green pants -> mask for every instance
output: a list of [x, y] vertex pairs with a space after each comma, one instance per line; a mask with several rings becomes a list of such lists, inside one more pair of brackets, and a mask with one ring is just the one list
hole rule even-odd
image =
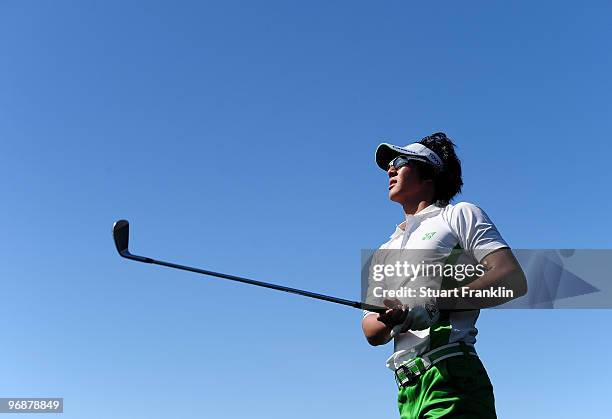
[[456, 356], [441, 361], [428, 370], [413, 383], [401, 388], [398, 395], [398, 405], [401, 419], [443, 418], [464, 419], [487, 419], [496, 418], [493, 389], [486, 371], [479, 358], [470, 356]]

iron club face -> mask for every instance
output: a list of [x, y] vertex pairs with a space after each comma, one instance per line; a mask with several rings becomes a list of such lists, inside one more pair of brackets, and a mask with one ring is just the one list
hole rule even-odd
[[113, 237], [116, 249], [121, 256], [125, 256], [130, 254], [128, 249], [129, 243], [129, 222], [123, 219], [115, 222], [113, 226]]
[[129, 250], [129, 223], [126, 219], [122, 219], [115, 222], [113, 226], [113, 237], [116, 249], [120, 255], [125, 258], [146, 263], [154, 263], [154, 260], [150, 258], [131, 254]]

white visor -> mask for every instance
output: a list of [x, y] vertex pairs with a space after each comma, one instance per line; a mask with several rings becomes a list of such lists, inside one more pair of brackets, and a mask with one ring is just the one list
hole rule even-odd
[[439, 156], [432, 150], [420, 143], [413, 143], [406, 146], [402, 147], [387, 143], [382, 143], [377, 147], [375, 155], [376, 162], [379, 167], [384, 170], [388, 170], [389, 163], [396, 157], [400, 155], [430, 164], [438, 168], [442, 168], [443, 164]]

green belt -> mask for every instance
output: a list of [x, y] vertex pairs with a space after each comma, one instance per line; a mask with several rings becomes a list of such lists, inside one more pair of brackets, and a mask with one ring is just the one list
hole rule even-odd
[[443, 360], [451, 357], [460, 356], [478, 356], [474, 347], [463, 342], [457, 342], [441, 346], [412, 359], [400, 365], [395, 371], [395, 379], [399, 387], [414, 383], [416, 379], [427, 371], [430, 367]]

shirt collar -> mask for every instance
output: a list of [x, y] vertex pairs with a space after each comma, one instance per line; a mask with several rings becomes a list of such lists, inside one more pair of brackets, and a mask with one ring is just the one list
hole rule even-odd
[[392, 239], [404, 233], [406, 224], [414, 221], [412, 220], [419, 221], [428, 218], [437, 214], [443, 209], [435, 205], [436, 204], [432, 204], [413, 215], [407, 213], [405, 221], [397, 225], [395, 231], [390, 237]]

